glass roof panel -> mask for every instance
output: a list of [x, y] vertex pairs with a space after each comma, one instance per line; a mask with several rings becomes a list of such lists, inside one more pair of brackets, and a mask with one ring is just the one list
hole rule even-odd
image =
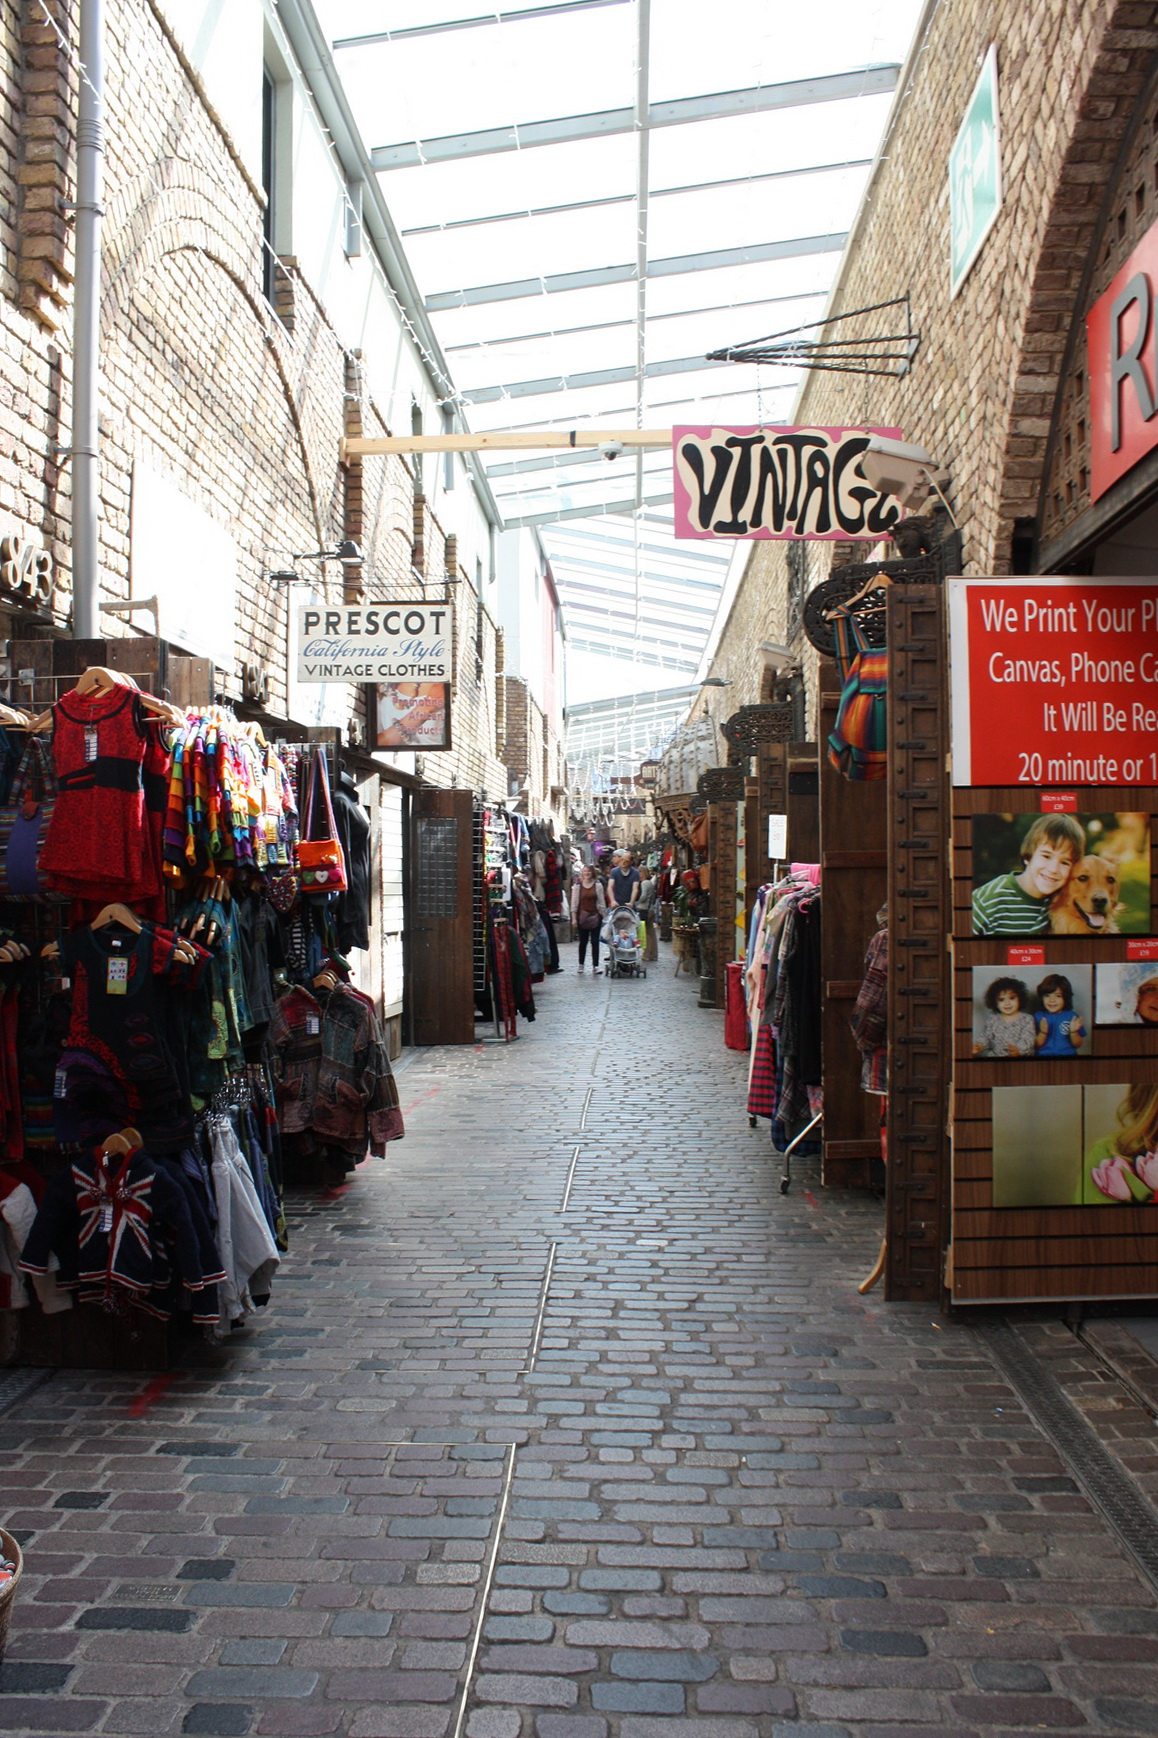
[[509, 337], [519, 338], [524, 334], [576, 330], [585, 326], [622, 321], [634, 325], [636, 302], [635, 286], [630, 281], [586, 289], [526, 297], [507, 301], [441, 310], [434, 317], [434, 323], [452, 363], [461, 346], [481, 342], [499, 342]]
[[767, 0], [713, 0], [709, 28], [690, 30], [687, 0], [651, 0], [650, 81], [652, 102], [692, 96], [701, 91], [810, 78], [902, 58], [916, 23], [922, 0], [824, 0], [824, 7], [769, 4]]
[[708, 351], [724, 347], [729, 341], [727, 335], [721, 340], [721, 333], [734, 325], [740, 342], [740, 324], [742, 320], [744, 338], [764, 335], [798, 325], [821, 314], [823, 306], [821, 297], [817, 295], [755, 304], [738, 313], [715, 309], [705, 311], [693, 310], [676, 318], [649, 323], [648, 360], [656, 361], [671, 357], [706, 355]]
[[883, 94], [855, 99], [734, 116], [652, 130], [650, 142], [650, 180], [655, 188], [684, 186], [710, 179], [871, 158], [892, 100]]
[[[840, 257], [838, 251], [727, 267], [719, 267], [704, 271], [649, 279], [647, 298], [649, 319], [668, 313], [693, 311], [703, 308], [722, 308], [783, 295], [807, 293], [814, 290], [827, 293]], [[745, 311], [742, 317], [746, 326], [748, 317]]]
[[[835, 170], [823, 175], [791, 178], [763, 184], [747, 183], [678, 194], [652, 204], [649, 212], [648, 245], [652, 259], [798, 236], [847, 230], [853, 219], [867, 177], [866, 170]], [[688, 248], [689, 237], [694, 237], [694, 251]]]
[[407, 254], [421, 282], [431, 286], [433, 293], [581, 270], [592, 266], [634, 262], [636, 225], [634, 204], [583, 209], [565, 213], [411, 236], [406, 244]]
[[[386, 43], [340, 50], [341, 73], [356, 112], [361, 112], [368, 96], [388, 134], [366, 140], [371, 147], [620, 107], [632, 104], [635, 25], [633, 8], [626, 6], [519, 20], [457, 32], [396, 38]], [[443, 16], [462, 17], [464, 12], [447, 10]]]
[[[616, 135], [382, 172], [379, 183], [399, 229], [459, 222], [556, 205], [563, 202], [634, 195], [637, 147], [631, 135]], [[366, 145], [393, 141], [369, 138]]]
[[496, 346], [480, 344], [472, 349], [457, 351], [454, 356], [453, 377], [457, 385], [465, 390], [475, 387], [574, 373], [590, 369], [632, 365], [635, 359], [634, 326], [626, 321], [613, 329], [529, 338]]
[[[879, 88], [903, 59], [924, 0], [814, 0], [810, 7], [732, 0], [650, 0], [647, 87], [651, 122], [644, 152], [634, 121], [639, 0], [560, 4], [560, 0], [500, 0], [488, 11], [458, 0], [313, 0], [330, 40], [389, 32], [387, 41], [336, 47], [335, 61], [367, 149], [454, 140], [455, 156], [380, 171], [378, 179], [459, 393], [462, 426], [474, 430], [669, 428], [678, 423], [788, 421], [802, 377], [799, 369], [705, 364], [706, 352], [798, 326], [822, 313], [892, 99]], [[556, 566], [570, 638], [567, 684], [571, 702], [686, 680], [694, 672], [734, 546], [675, 543], [665, 500], [633, 513], [641, 473], [644, 498], [671, 495], [671, 452], [665, 447], [608, 461], [588, 452], [487, 452], [483, 456], [499, 508], [509, 520], [540, 515], [539, 537]], [[760, 107], [768, 87], [836, 77], [854, 91], [874, 77], [876, 94], [825, 100]], [[687, 101], [706, 116], [721, 93], [756, 91], [751, 112], [670, 124], [658, 105]], [[539, 147], [526, 126], [557, 119], [573, 133], [598, 111], [615, 109], [612, 128]], [[864, 383], [835, 376], [847, 389], [850, 422], [863, 419]], [[647, 224], [640, 228], [638, 175], [647, 162]], [[700, 263], [699, 255], [740, 252], [734, 263]], [[576, 288], [548, 289], [543, 280], [575, 276]], [[479, 145], [516, 139], [520, 148], [480, 152]], [[648, 277], [642, 295], [636, 280], [641, 243]], [[533, 19], [509, 15], [551, 4], [558, 8]], [[623, 275], [611, 283], [581, 281], [609, 269]], [[642, 305], [644, 378], [637, 377]], [[461, 137], [493, 128], [496, 141]], [[501, 286], [502, 300], [475, 294]], [[823, 84], [795, 95], [827, 95]]]

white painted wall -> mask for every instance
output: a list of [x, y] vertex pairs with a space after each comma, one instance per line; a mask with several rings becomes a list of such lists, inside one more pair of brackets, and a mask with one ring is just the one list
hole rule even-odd
[[[440, 400], [450, 384], [437, 378], [408, 332], [384, 270], [366, 236], [360, 258], [346, 257], [346, 173], [327, 134], [278, 18], [276, 0], [160, 0], [164, 13], [205, 86], [207, 97], [229, 130], [254, 180], [261, 179], [261, 94], [263, 61], [269, 64], [278, 84], [279, 114], [276, 136], [281, 158], [275, 190], [275, 249], [296, 259], [306, 283], [318, 297], [345, 348], [361, 350], [370, 394], [391, 431], [410, 432], [412, 402], [421, 407], [425, 432], [442, 431]], [[460, 559], [472, 577], [479, 559], [487, 576], [490, 570], [489, 525], [461, 458], [454, 460], [452, 489], [446, 487], [444, 463], [428, 458], [423, 479], [431, 509], [445, 532], [457, 532]]]

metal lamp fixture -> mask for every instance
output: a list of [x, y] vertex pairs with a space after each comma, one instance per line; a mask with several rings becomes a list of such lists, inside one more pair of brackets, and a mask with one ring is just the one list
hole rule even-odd
[[[336, 560], [344, 566], [359, 566], [364, 558], [360, 547], [353, 539], [345, 538], [333, 549], [293, 553], [290, 558], [293, 563], [308, 560], [321, 562]], [[270, 583], [277, 586], [301, 582], [302, 576], [293, 568], [268, 571]]]

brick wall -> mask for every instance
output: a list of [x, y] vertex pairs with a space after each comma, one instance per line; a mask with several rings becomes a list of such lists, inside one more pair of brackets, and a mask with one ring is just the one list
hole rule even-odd
[[[1097, 236], [1107, 184], [1135, 126], [1151, 124], [1144, 100], [1158, 53], [1158, 6], [1139, 0], [974, 0], [933, 9], [894, 114], [894, 124], [849, 248], [832, 311], [841, 313], [908, 293], [920, 346], [909, 375], [897, 380], [825, 374], [808, 375], [796, 421], [821, 425], [899, 424], [906, 439], [923, 445], [951, 475], [950, 497], [964, 534], [966, 571], [1007, 574], [1017, 522], [1037, 515], [1043, 493], [1050, 432], [1060, 415], [1059, 389], [1073, 324], [1088, 298], [1087, 259]], [[956, 300], [949, 301], [948, 156], [989, 42], [997, 42], [1004, 201], [998, 219]], [[733, 677], [734, 687], [708, 700], [717, 713], [759, 698], [757, 641], [782, 639], [788, 586], [786, 545], [756, 543], [712, 669]], [[829, 569], [832, 546], [815, 545], [809, 558], [812, 585]], [[1070, 511], [1076, 512], [1082, 460], [1071, 435]], [[802, 640], [814, 719], [815, 660]]]
[[[430, 597], [444, 582], [447, 532], [427, 509], [416, 547], [413, 470], [398, 456], [339, 463], [342, 434], [389, 432], [366, 384], [364, 357], [345, 349], [314, 289], [291, 259], [280, 264], [273, 307], [262, 294], [262, 198], [155, 0], [107, 0], [106, 148], [101, 324], [101, 573], [105, 599], [126, 597], [130, 586], [132, 471], [138, 461], [163, 474], [229, 531], [237, 550], [237, 664], [219, 677], [226, 691], [238, 696], [242, 663], [261, 662], [271, 673], [271, 709], [282, 712], [287, 701], [288, 594], [265, 577], [294, 551], [324, 547], [353, 535], [366, 552], [362, 572], [321, 568], [332, 602], [371, 586], [403, 595], [422, 595], [411, 570], [417, 548]], [[35, 0], [0, 0], [0, 437], [0, 520], [48, 546], [65, 583], [55, 601], [54, 620], [64, 627], [70, 608], [70, 472], [54, 449], [70, 428], [71, 229], [59, 207], [73, 192], [77, 74]], [[461, 569], [452, 594], [470, 639], [469, 656], [458, 660], [453, 701], [453, 751], [424, 758], [426, 780], [505, 795], [505, 774], [496, 751], [496, 629]], [[76, 41], [77, 0], [48, 0], [70, 44]], [[350, 689], [351, 710], [361, 713], [363, 697]]]

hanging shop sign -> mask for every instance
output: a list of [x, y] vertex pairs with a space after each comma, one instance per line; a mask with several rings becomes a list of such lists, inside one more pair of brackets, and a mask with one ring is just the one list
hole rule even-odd
[[452, 748], [450, 682], [401, 681], [376, 684], [374, 699], [374, 746], [379, 750], [397, 750], [427, 753]]
[[364, 682], [444, 683], [450, 676], [450, 652], [451, 606], [445, 603], [432, 604], [407, 600], [374, 602], [356, 606], [332, 606], [316, 603], [298, 606], [297, 671], [299, 681], [319, 683]]
[[1095, 501], [1158, 444], [1158, 323], [1155, 318], [1155, 299], [1158, 282], [1158, 223], [1147, 232], [1089, 312], [1086, 319], [1090, 400], [1090, 496]]
[[28, 541], [22, 532], [11, 531], [0, 537], [0, 595], [6, 600], [44, 611], [51, 603], [55, 584], [53, 558], [49, 552]]
[[954, 578], [949, 584], [952, 705], [953, 783], [958, 786], [1148, 786], [1158, 783], [1158, 578], [1095, 579], [1075, 577], [1018, 580]]
[[997, 218], [1002, 199], [996, 46], [990, 46], [950, 153], [949, 176], [951, 299], [958, 293]]
[[684, 426], [673, 429], [675, 537], [683, 539], [723, 539], [848, 540], [883, 537], [902, 515], [895, 497], [876, 488], [863, 475], [859, 462], [873, 433], [897, 439], [898, 429], [777, 426], [732, 428]]

